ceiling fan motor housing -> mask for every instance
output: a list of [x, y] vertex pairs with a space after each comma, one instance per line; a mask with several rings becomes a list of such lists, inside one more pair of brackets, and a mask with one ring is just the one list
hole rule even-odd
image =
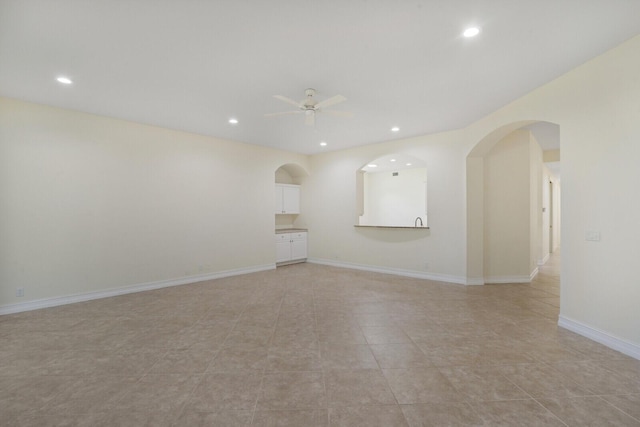
[[304, 100], [300, 106], [301, 110], [302, 110], [306, 113], [305, 114], [309, 115], [311, 111], [315, 110], [315, 106], [316, 102], [314, 102], [313, 97], [315, 94], [315, 89], [309, 88], [305, 90], [306, 100]]

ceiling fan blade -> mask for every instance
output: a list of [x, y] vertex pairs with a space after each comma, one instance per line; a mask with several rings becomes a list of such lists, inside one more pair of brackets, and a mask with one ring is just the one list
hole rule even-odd
[[313, 112], [309, 113], [307, 113], [305, 117], [305, 124], [309, 126], [314, 126], [315, 122], [315, 113]]
[[274, 95], [274, 98], [278, 99], [282, 101], [293, 105], [297, 107], [300, 107], [300, 103], [294, 100], [284, 96], [280, 95]]
[[336, 95], [321, 102], [319, 102], [314, 105], [314, 109], [324, 108], [328, 106], [337, 104], [346, 101], [345, 97], [341, 95]]
[[353, 113], [349, 111], [329, 110], [322, 110], [322, 114], [333, 115], [333, 116], [349, 118], [353, 117]]
[[303, 112], [299, 110], [297, 111], [290, 111], [271, 113], [265, 114], [264, 117], [272, 117], [288, 115], [299, 114]]

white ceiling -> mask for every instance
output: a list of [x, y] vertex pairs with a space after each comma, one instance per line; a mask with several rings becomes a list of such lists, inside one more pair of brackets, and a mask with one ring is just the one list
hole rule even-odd
[[396, 171], [407, 169], [422, 168], [427, 168], [424, 160], [402, 153], [391, 153], [370, 161], [360, 169], [363, 171], [374, 173]]
[[[640, 32], [640, 0], [404, 0], [270, 0], [211, 0], [0, 0], [0, 95], [139, 122], [309, 154], [454, 129], [461, 128]], [[315, 127], [305, 126], [303, 115], [265, 118], [263, 114], [288, 110], [290, 106], [273, 98], [273, 94], [301, 100], [307, 87], [316, 88], [318, 101], [340, 93], [348, 99], [334, 108], [354, 112], [353, 119], [318, 115]], [[462, 30], [473, 25], [481, 27], [481, 34], [472, 40], [461, 37]], [[75, 84], [65, 87], [54, 81], [59, 74], [71, 77]], [[240, 121], [234, 126], [228, 124], [230, 116]], [[391, 126], [400, 126], [400, 132], [390, 133]]]

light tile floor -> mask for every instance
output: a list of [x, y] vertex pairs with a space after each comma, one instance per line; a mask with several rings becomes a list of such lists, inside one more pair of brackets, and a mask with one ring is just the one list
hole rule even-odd
[[292, 265], [271, 271], [0, 317], [0, 424], [4, 426], [171, 426], [243, 426], [247, 425], [310, 426], [439, 426], [443, 425], [530, 426], [640, 426], [640, 362], [558, 327], [559, 257], [552, 257], [532, 284], [464, 286], [309, 264]]

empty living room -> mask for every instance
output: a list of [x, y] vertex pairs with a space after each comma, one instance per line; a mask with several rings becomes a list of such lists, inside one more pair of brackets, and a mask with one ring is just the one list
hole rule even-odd
[[640, 2], [624, 0], [461, 1], [416, 0], [411, 2], [275, 0], [270, 2], [141, 0], [137, 1], [0, 0], [0, 425], [15, 426], [640, 426], [640, 288], [635, 267], [635, 242], [640, 239], [640, 167]]

